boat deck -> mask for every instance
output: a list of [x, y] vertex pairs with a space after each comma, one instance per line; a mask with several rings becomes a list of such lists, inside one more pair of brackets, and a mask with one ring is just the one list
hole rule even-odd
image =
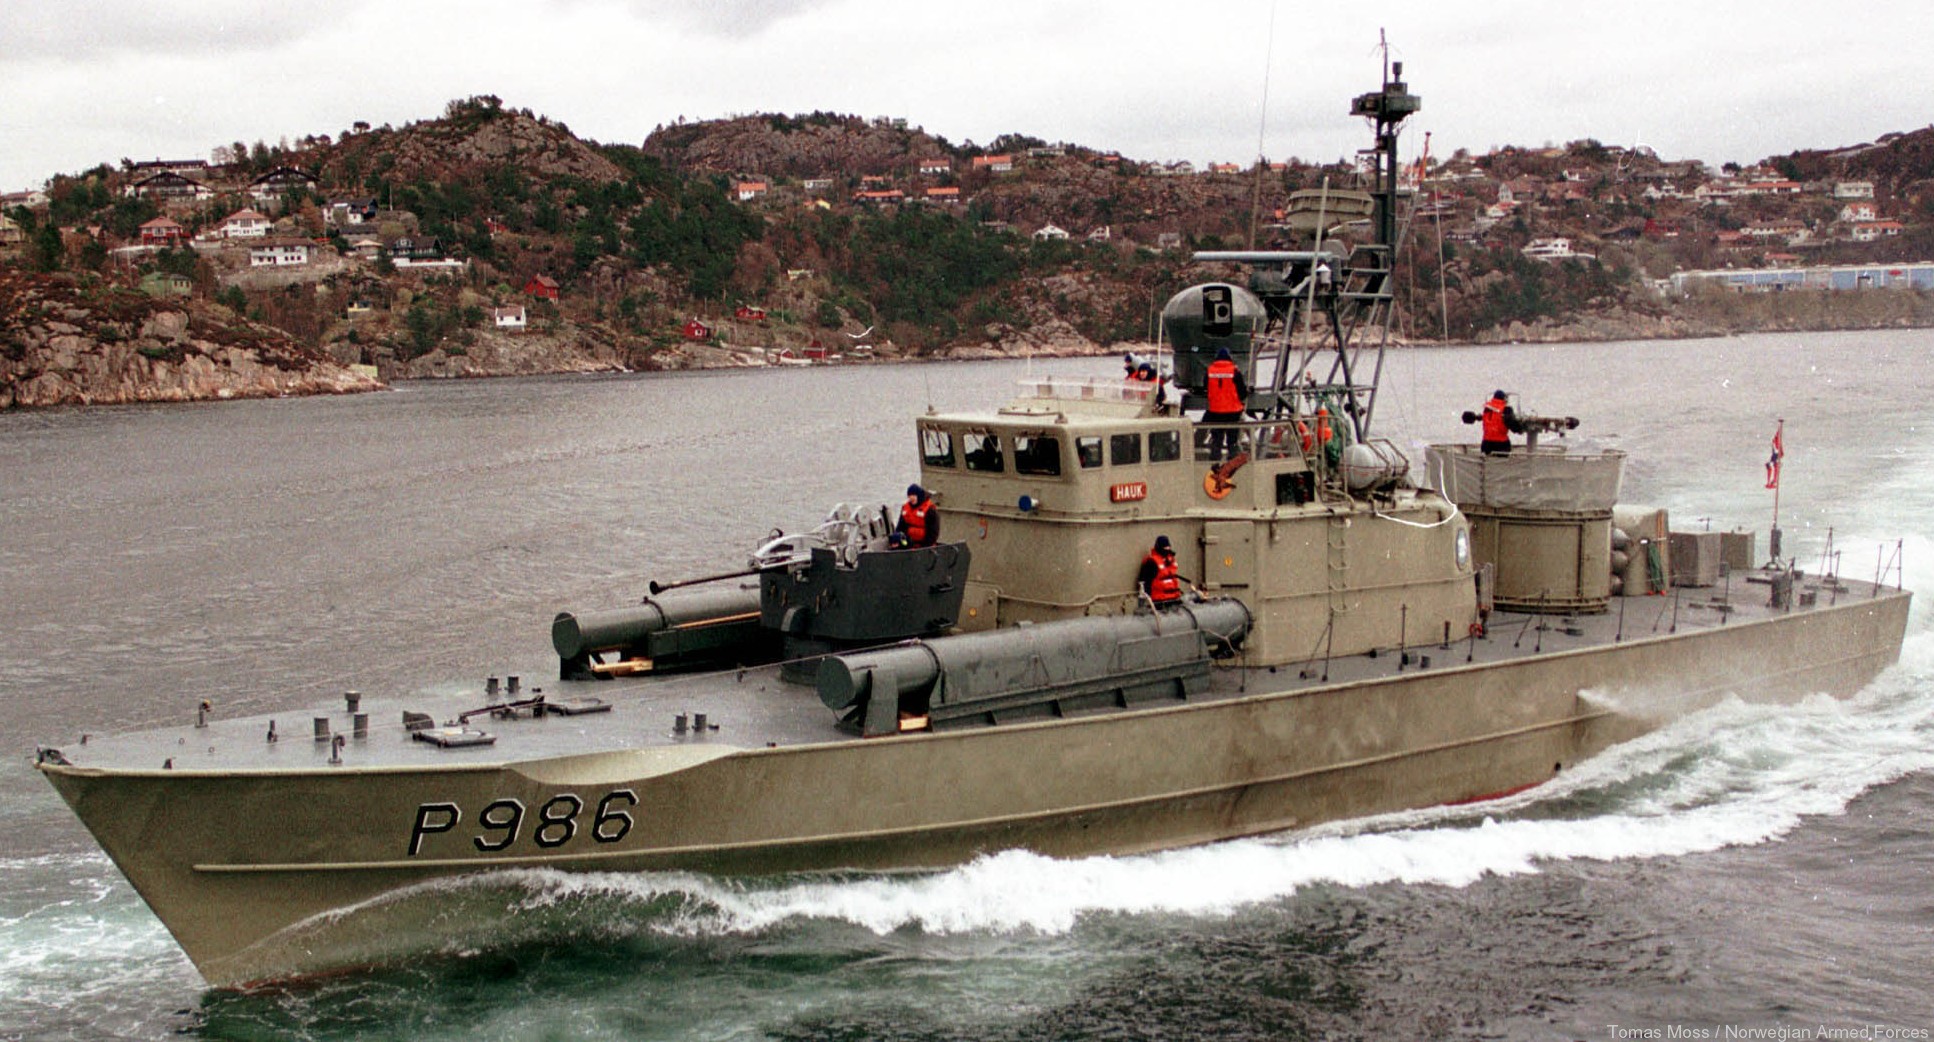
[[[368, 715], [367, 734], [355, 735], [353, 717], [342, 699], [316, 709], [227, 719], [120, 735], [88, 735], [59, 749], [72, 766], [120, 771], [277, 772], [311, 770], [492, 768], [508, 763], [639, 748], [686, 746], [721, 751], [854, 740], [811, 687], [782, 682], [776, 666], [709, 673], [528, 685], [520, 695], [486, 696], [484, 683], [449, 684], [404, 695], [362, 697], [358, 711]], [[1771, 608], [1769, 586], [1758, 575], [1733, 579], [1728, 587], [1680, 588], [1667, 595], [1612, 599], [1610, 612], [1571, 616], [1494, 612], [1485, 636], [1422, 634], [1405, 648], [1324, 660], [1316, 637], [1308, 662], [1266, 669], [1225, 663], [1191, 702], [1366, 682], [1402, 674], [1556, 654], [1612, 644], [1659, 640], [1857, 601], [1909, 596], [1895, 588], [1858, 581], [1806, 578], [1795, 584], [1792, 608]], [[460, 715], [509, 699], [541, 694], [553, 702], [601, 702], [608, 710], [567, 715], [474, 713], [462, 726], [489, 736], [489, 743], [448, 748], [420, 740], [404, 727], [404, 713], [426, 714], [438, 729], [458, 726]], [[1140, 712], [1178, 700], [1088, 712]], [[316, 718], [326, 718], [329, 738], [316, 738]], [[187, 704], [183, 716], [193, 721], [196, 706]], [[706, 731], [691, 726], [703, 713]]]

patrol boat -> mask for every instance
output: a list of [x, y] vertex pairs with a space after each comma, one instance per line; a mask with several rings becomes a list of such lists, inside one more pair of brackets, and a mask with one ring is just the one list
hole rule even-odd
[[[894, 549], [885, 509], [840, 507], [816, 530], [773, 539], [733, 573], [659, 585], [643, 604], [556, 616], [557, 678], [494, 677], [464, 689], [346, 697], [305, 715], [217, 719], [205, 705], [180, 727], [39, 750], [41, 769], [212, 984], [227, 986], [376, 962], [437, 944], [461, 888], [519, 870], [752, 873], [930, 868], [1016, 847], [1058, 857], [1149, 852], [1407, 808], [1479, 800], [1533, 787], [1612, 744], [1728, 696], [1763, 702], [1856, 691], [1899, 656], [1911, 596], [1895, 585], [1804, 574], [1748, 536], [1672, 532], [1663, 512], [1618, 503], [1622, 454], [1567, 451], [1564, 417], [1519, 417], [1531, 443], [1498, 457], [1455, 444], [1430, 448], [1419, 481], [1402, 451], [1372, 434], [1399, 216], [1398, 125], [1419, 107], [1398, 66], [1351, 107], [1377, 134], [1368, 189], [1299, 192], [1282, 230], [1294, 248], [1201, 255], [1250, 267], [1249, 279], [1185, 289], [1163, 311], [1179, 402], [1163, 404], [1160, 384], [1041, 379], [994, 412], [918, 416], [912, 441], [945, 538], [934, 546]], [[1212, 431], [1188, 418], [1222, 349], [1249, 377], [1243, 419]], [[1165, 534], [1198, 594], [1157, 608], [1136, 586], [1144, 551]]]

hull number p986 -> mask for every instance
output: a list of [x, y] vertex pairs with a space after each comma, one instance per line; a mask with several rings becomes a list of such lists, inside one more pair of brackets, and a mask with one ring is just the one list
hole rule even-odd
[[[639, 803], [632, 789], [615, 789], [603, 795], [589, 814], [583, 799], [572, 793], [561, 793], [544, 802], [532, 813], [520, 799], [506, 798], [495, 799], [476, 814], [472, 844], [478, 852], [494, 853], [506, 850], [525, 837], [538, 848], [550, 851], [587, 838], [598, 844], [620, 842], [635, 824], [630, 810]], [[455, 802], [431, 802], [418, 805], [408, 844], [408, 857], [418, 856], [427, 837], [455, 831], [465, 818], [461, 807]]]

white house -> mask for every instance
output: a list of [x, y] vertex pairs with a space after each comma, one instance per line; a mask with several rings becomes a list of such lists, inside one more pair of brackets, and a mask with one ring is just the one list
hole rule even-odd
[[281, 267], [305, 265], [309, 263], [312, 247], [309, 242], [297, 240], [278, 240], [263, 242], [250, 248], [249, 254], [251, 267]]
[[492, 318], [497, 329], [510, 332], [521, 332], [527, 328], [526, 308], [521, 305], [491, 308]]
[[1571, 239], [1560, 237], [1544, 239], [1535, 239], [1521, 249], [1524, 255], [1530, 258], [1544, 260], [1591, 259], [1596, 255], [1574, 251]]
[[1839, 218], [1842, 222], [1869, 222], [1879, 220], [1875, 205], [1870, 202], [1851, 202], [1841, 208]]
[[1847, 181], [1835, 183], [1832, 196], [1836, 199], [1874, 199], [1874, 184], [1870, 181]]
[[1065, 240], [1069, 238], [1069, 232], [1053, 224], [1049, 223], [1042, 226], [1033, 233], [1033, 238], [1038, 241], [1057, 240]]
[[268, 234], [271, 224], [268, 217], [251, 209], [244, 209], [235, 212], [223, 220], [219, 227], [220, 234], [226, 238], [261, 238]]

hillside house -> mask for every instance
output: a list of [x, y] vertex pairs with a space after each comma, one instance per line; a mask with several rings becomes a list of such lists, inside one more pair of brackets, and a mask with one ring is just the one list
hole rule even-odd
[[1208, 168], [1208, 173], [1229, 175], [1240, 174], [1242, 170], [1240, 164], [1224, 162], [1225, 163], [1211, 163]]
[[388, 251], [393, 261], [432, 261], [442, 259], [445, 252], [444, 245], [438, 237], [417, 235], [418, 236], [400, 236], [389, 242]]
[[802, 189], [809, 193], [825, 192], [833, 190], [833, 178], [823, 177], [804, 179], [801, 183]]
[[295, 168], [283, 166], [270, 171], [254, 179], [250, 184], [248, 190], [250, 196], [260, 202], [267, 202], [275, 199], [286, 193], [300, 189], [313, 191], [319, 183], [317, 178]]
[[538, 274], [532, 276], [524, 285], [522, 290], [525, 294], [539, 299], [558, 300], [561, 295], [559, 285], [550, 275]]
[[45, 191], [37, 189], [0, 194], [0, 209], [11, 209], [15, 207], [34, 209], [48, 205], [49, 198]]
[[735, 187], [736, 197], [740, 202], [746, 202], [754, 200], [767, 194], [769, 187], [766, 181], [743, 181], [737, 183]]
[[863, 190], [855, 193], [852, 199], [855, 204], [887, 204], [898, 203], [904, 200], [904, 194], [901, 190], [891, 189], [889, 190]]
[[1557, 261], [1569, 259], [1591, 259], [1594, 255], [1575, 251], [1570, 239], [1562, 237], [1535, 239], [1522, 248], [1522, 252], [1526, 257], [1548, 261]]
[[181, 243], [187, 238], [186, 230], [181, 224], [165, 217], [157, 217], [139, 226], [139, 240], [141, 245], [146, 246], [167, 247]]
[[1692, 192], [1692, 198], [1702, 206], [1727, 206], [1735, 193], [1735, 186], [1727, 182], [1710, 181], [1697, 186]]
[[0, 245], [7, 245], [21, 243], [24, 239], [24, 231], [14, 219], [4, 213], [0, 213]]
[[1740, 230], [1748, 237], [1762, 240], [1775, 239], [1787, 242], [1803, 239], [1807, 231], [1805, 224], [1798, 220], [1790, 219], [1761, 220], [1746, 225]]
[[1085, 238], [1087, 242], [1109, 242], [1112, 238], [1112, 230], [1110, 225], [1103, 225], [1092, 228]]
[[1590, 186], [1584, 182], [1558, 181], [1544, 186], [1544, 198], [1546, 202], [1555, 203], [1587, 200], [1591, 198]]
[[141, 292], [153, 298], [187, 297], [192, 294], [193, 282], [189, 277], [178, 274], [158, 271], [143, 276], [138, 284]]
[[1835, 183], [1832, 193], [1833, 198], [1844, 200], [1870, 200], [1874, 198], [1874, 186], [1872, 181], [1846, 181]]
[[973, 170], [983, 170], [995, 173], [1005, 173], [1013, 170], [1013, 158], [1011, 154], [1002, 154], [973, 157], [970, 165]]
[[1035, 231], [1032, 236], [1037, 241], [1064, 240], [1069, 239], [1069, 233], [1055, 224], [1050, 223], [1042, 226]]
[[918, 173], [923, 176], [943, 176], [951, 172], [951, 161], [944, 158], [921, 159], [917, 166]]
[[1878, 220], [1879, 216], [1875, 204], [1871, 202], [1851, 202], [1841, 208], [1838, 219], [1843, 222], [1870, 222]]
[[250, 267], [287, 267], [307, 265], [310, 261], [313, 247], [309, 241], [297, 239], [273, 239], [252, 245], [249, 250]]
[[929, 202], [948, 204], [958, 203], [961, 198], [961, 190], [956, 186], [946, 186], [942, 187], [930, 187], [925, 190], [924, 197]]
[[362, 259], [374, 261], [383, 253], [383, 243], [379, 235], [373, 232], [344, 234], [343, 241], [349, 251]]
[[513, 333], [526, 331], [527, 325], [527, 313], [524, 305], [513, 305], [492, 308], [490, 313], [495, 327], [499, 330]]
[[741, 304], [735, 308], [734, 317], [743, 321], [765, 321], [767, 313], [763, 307]]
[[175, 202], [189, 202], [210, 198], [215, 193], [208, 186], [198, 181], [170, 172], [162, 172], [136, 181], [124, 189], [124, 194], [162, 203]]
[[681, 328], [681, 334], [689, 340], [700, 341], [710, 339], [712, 335], [712, 329], [706, 324], [695, 317], [688, 320]]
[[1898, 236], [1904, 227], [1900, 222], [1892, 220], [1855, 222], [1851, 227], [1851, 239], [1856, 242], [1872, 242], [1882, 238]]
[[331, 200], [324, 210], [324, 217], [327, 224], [338, 227], [346, 227], [373, 223], [376, 218], [378, 206], [376, 200], [372, 198]]
[[208, 161], [200, 159], [176, 160], [162, 160], [158, 159], [134, 163], [129, 166], [129, 173], [137, 179], [150, 177], [162, 173], [171, 173], [179, 176], [200, 180], [206, 180], [209, 174]]
[[269, 233], [271, 222], [267, 216], [251, 209], [244, 209], [235, 212], [224, 218], [218, 226], [218, 232], [221, 237], [229, 239], [262, 238]]

